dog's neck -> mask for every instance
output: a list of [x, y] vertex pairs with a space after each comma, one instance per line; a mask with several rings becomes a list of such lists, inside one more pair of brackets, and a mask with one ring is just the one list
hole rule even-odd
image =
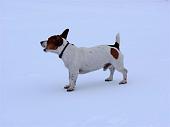
[[68, 43], [68, 42], [69, 41], [65, 40], [63, 41], [63, 45], [59, 47], [58, 48], [58, 52], [56, 52], [59, 56], [62, 52], [65, 46], [66, 47], [66, 49], [64, 51], [61, 59], [62, 59], [66, 67], [68, 68], [70, 64], [72, 61], [72, 59], [75, 54], [77, 47], [74, 45], [69, 43], [69, 46], [68, 44], [67, 48], [66, 46]]
[[60, 54], [59, 53], [59, 58], [62, 58], [64, 52], [70, 43], [67, 41], [67, 43], [64, 47]]
[[[63, 39], [63, 44], [57, 48], [57, 50], [53, 51], [57, 54], [60, 55], [66, 46], [68, 42], [67, 40]], [[65, 50], [66, 50], [66, 49], [65, 48]]]
[[70, 56], [71, 57], [73, 55], [73, 51], [70, 50], [73, 50], [77, 47], [74, 45], [69, 43], [67, 40], [63, 39], [63, 43], [60, 47], [59, 46], [55, 52], [56, 53], [60, 56], [58, 57], [62, 57], [61, 58], [64, 62], [68, 60]]

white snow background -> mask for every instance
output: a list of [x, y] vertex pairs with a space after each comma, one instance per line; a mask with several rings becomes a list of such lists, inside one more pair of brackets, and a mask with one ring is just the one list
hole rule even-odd
[[[170, 46], [170, 4], [168, 0], [87, 0], [26, 0], [0, 0], [0, 127], [170, 127]], [[55, 34], [59, 34], [66, 28], [70, 29], [68, 37], [68, 41], [78, 46], [83, 46], [88, 47], [103, 44], [113, 44], [117, 32], [120, 32], [121, 42], [120, 47], [125, 57], [125, 65], [129, 71], [128, 76], [128, 84], [124, 85], [117, 85], [122, 78], [122, 75], [116, 71], [113, 82], [104, 82], [104, 79], [110, 74], [101, 70], [91, 73], [79, 76], [76, 89], [74, 92], [67, 93], [63, 88], [68, 82], [68, 72], [63, 63], [56, 54], [44, 53], [42, 48], [39, 42], [46, 39], [50, 36]]]

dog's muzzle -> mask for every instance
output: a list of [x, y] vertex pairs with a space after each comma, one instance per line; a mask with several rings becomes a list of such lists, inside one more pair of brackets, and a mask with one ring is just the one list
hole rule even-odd
[[41, 46], [45, 47], [44, 46], [44, 42], [46, 41], [42, 41], [40, 42]]
[[47, 41], [41, 41], [40, 43], [43, 48], [44, 48], [43, 51], [46, 52], [47, 52], [46, 45]]
[[46, 45], [47, 41], [41, 41], [40, 43], [42, 47], [46, 48]]
[[42, 45], [44, 41], [41, 41], [40, 44]]

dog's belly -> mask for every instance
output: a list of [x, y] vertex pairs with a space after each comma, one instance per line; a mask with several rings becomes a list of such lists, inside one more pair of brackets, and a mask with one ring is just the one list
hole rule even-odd
[[80, 69], [79, 70], [79, 74], [85, 74], [91, 72], [91, 71]]
[[103, 68], [106, 63], [109, 63], [110, 59], [110, 56], [108, 47], [104, 46], [97, 46], [99, 47], [89, 48], [82, 48], [79, 54], [80, 55], [79, 58], [80, 65], [79, 68], [80, 66], [79, 72], [80, 74], [84, 74], [90, 72], [98, 70], [102, 68]]
[[79, 74], [84, 74], [98, 70], [104, 67], [102, 66], [98, 67], [90, 68], [80, 68], [79, 70]]

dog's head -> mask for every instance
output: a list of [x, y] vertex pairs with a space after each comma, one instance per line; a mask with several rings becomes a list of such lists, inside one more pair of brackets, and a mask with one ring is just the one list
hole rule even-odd
[[67, 30], [64, 30], [62, 34], [58, 35], [55, 35], [48, 38], [48, 40], [42, 41], [40, 43], [42, 47], [43, 47], [45, 52], [49, 52], [47, 51], [52, 52], [53, 52], [57, 51], [58, 48], [63, 45], [64, 41], [66, 41], [69, 30], [70, 29], [65, 29]]

